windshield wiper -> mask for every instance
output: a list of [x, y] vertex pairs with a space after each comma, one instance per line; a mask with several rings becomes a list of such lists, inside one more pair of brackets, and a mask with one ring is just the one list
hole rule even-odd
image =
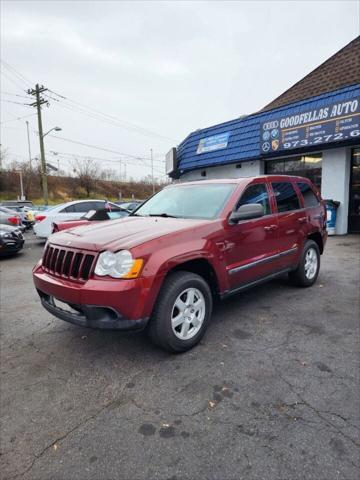
[[165, 213], [152, 213], [147, 216], [153, 217], [157, 217], [172, 218], [178, 218], [180, 217], [163, 212]]

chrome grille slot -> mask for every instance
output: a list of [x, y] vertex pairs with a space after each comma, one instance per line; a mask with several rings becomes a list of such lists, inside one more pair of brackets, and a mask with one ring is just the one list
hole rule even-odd
[[74, 253], [70, 251], [68, 251], [65, 258], [63, 269], [63, 275], [67, 277], [69, 276], [70, 267]]
[[48, 245], [44, 251], [42, 267], [48, 273], [59, 277], [66, 278], [77, 281], [86, 281], [91, 275], [96, 254], [85, 251], [78, 250]]

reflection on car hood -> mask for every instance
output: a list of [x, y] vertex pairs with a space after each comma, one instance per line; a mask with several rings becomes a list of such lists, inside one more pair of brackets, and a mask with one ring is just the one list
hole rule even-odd
[[14, 231], [22, 231], [17, 227], [10, 226], [8, 225], [0, 224], [0, 231], [3, 231], [7, 233], [10, 233]]
[[130, 248], [141, 244], [147, 241], [172, 233], [194, 228], [202, 224], [208, 224], [209, 220], [151, 217], [140, 217], [132, 216], [117, 220], [105, 221], [93, 224], [78, 227], [54, 234], [48, 239], [52, 244], [98, 251], [106, 249], [114, 250], [122, 248]]

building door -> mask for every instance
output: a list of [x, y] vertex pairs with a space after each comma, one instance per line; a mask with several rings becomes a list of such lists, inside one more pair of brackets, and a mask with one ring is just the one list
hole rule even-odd
[[356, 148], [352, 150], [351, 169], [350, 178], [349, 201], [349, 216], [348, 227], [349, 233], [360, 233], [360, 148]]

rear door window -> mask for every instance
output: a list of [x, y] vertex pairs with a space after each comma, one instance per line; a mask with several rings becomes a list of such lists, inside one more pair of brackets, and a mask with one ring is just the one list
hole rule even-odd
[[94, 204], [97, 202], [82, 202], [74, 205], [74, 211], [78, 213], [85, 213], [89, 211], [90, 210], [96, 210], [96, 208], [94, 208]]
[[277, 204], [277, 208], [279, 213], [300, 209], [301, 208], [298, 196], [291, 182], [276, 182], [271, 184], [272, 186]]
[[255, 184], [248, 186], [242, 195], [237, 205], [236, 209], [243, 205], [252, 204], [257, 204], [257, 203], [262, 205], [264, 209], [264, 215], [267, 215], [271, 213], [270, 208], [268, 192], [265, 184], [259, 183], [260, 184]]
[[61, 210], [60, 211], [59, 213], [74, 213], [75, 211], [75, 205], [70, 205]]
[[308, 183], [300, 182], [297, 185], [301, 192], [304, 200], [304, 204], [305, 208], [313, 207], [319, 205], [319, 201], [317, 197]]

